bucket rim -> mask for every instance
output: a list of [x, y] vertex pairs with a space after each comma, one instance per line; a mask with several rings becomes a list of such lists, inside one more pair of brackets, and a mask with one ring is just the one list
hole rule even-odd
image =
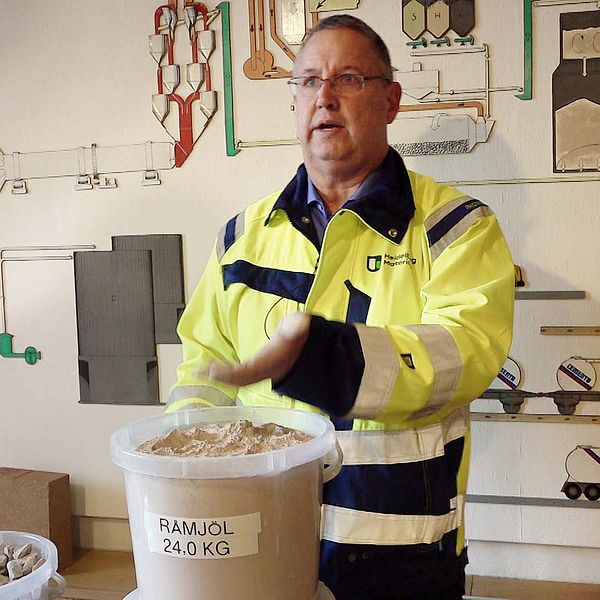
[[[111, 435], [110, 442], [111, 458], [116, 465], [129, 472], [160, 477], [192, 479], [220, 479], [253, 476], [281, 471], [322, 458], [335, 447], [335, 433], [333, 425], [328, 417], [316, 413], [288, 408], [264, 406], [226, 406], [219, 407], [195, 408], [152, 416], [133, 422], [118, 429]], [[154, 455], [140, 452], [134, 449], [145, 440], [167, 433], [176, 427], [190, 427], [203, 424], [229, 422], [238, 419], [247, 419], [256, 424], [271, 422], [294, 428], [314, 436], [311, 440], [296, 445], [257, 454], [215, 457], [198, 456], [192, 457]], [[139, 429], [156, 430], [140, 439]], [[133, 436], [136, 442], [130, 441]]]
[[0, 588], [0, 597], [4, 600], [18, 600], [25, 594], [30, 593], [48, 583], [57, 570], [58, 564], [58, 552], [54, 543], [50, 540], [42, 536], [27, 532], [7, 530], [0, 530], [0, 544], [23, 545], [30, 543], [38, 547], [39, 551], [46, 560], [44, 564], [36, 570], [29, 574], [23, 577], [6, 584]]

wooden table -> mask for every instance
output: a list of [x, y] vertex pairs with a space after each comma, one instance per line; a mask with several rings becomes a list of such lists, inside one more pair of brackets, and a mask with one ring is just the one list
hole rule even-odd
[[66, 569], [60, 571], [67, 581], [67, 589], [61, 598], [71, 600], [121, 600], [130, 592], [137, 587], [134, 568], [133, 557], [131, 553], [99, 550], [76, 550], [74, 563]]
[[[132, 553], [96, 550], [76, 550], [74, 563], [69, 567], [61, 571], [67, 582], [67, 589], [61, 598], [65, 600], [122, 600], [130, 592], [137, 587]], [[475, 598], [513, 600], [600, 600], [600, 585], [535, 581], [475, 576], [467, 576], [467, 597]]]

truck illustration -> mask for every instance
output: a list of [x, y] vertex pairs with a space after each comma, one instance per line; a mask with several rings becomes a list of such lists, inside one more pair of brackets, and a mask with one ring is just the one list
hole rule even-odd
[[583, 492], [585, 498], [591, 501], [597, 501], [600, 497], [600, 447], [595, 447], [587, 445], [578, 445], [568, 454], [565, 460], [565, 467], [568, 477], [561, 490], [569, 499], [574, 500], [578, 499]]

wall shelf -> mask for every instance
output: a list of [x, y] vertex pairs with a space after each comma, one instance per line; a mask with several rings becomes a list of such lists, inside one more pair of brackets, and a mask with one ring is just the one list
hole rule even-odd
[[574, 508], [600, 509], [600, 502], [596, 502], [587, 500], [575, 500], [548, 498], [527, 497], [513, 496], [489, 495], [466, 494], [466, 503], [478, 504], [515, 505], [540, 506], [551, 507]]
[[575, 415], [571, 416], [556, 414], [526, 413], [512, 414], [500, 413], [478, 412], [474, 411], [470, 413], [472, 421], [510, 422], [547, 423], [589, 424], [596, 424], [600, 423], [600, 415], [595, 416], [589, 415]]
[[582, 290], [565, 290], [561, 291], [545, 290], [516, 290], [516, 300], [562, 300], [585, 299], [586, 295], [586, 292]]
[[552, 398], [561, 415], [573, 415], [579, 402], [585, 401], [600, 402], [600, 392], [581, 392], [560, 390], [549, 392], [531, 392], [523, 390], [510, 390], [488, 389], [479, 397], [485, 399], [496, 399], [501, 402], [505, 413], [512, 414], [517, 414], [526, 398], [537, 397], [545, 397]]

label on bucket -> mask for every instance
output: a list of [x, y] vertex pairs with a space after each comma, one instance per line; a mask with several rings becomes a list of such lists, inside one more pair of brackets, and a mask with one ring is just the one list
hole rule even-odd
[[261, 522], [260, 513], [216, 518], [195, 518], [170, 516], [144, 511], [144, 520], [149, 548], [152, 552], [172, 557], [198, 559], [217, 559], [239, 557], [258, 553], [258, 534], [261, 530]]

